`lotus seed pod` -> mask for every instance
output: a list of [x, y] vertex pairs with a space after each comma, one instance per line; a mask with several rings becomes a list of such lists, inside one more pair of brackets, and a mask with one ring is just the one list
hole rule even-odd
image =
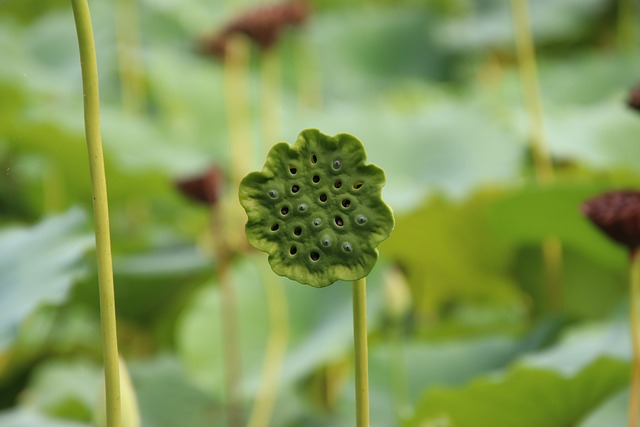
[[583, 203], [581, 209], [583, 214], [591, 220], [599, 229], [616, 242], [626, 247], [631, 251], [636, 251], [640, 244], [640, 192], [631, 190], [623, 190], [621, 191], [611, 191], [592, 198]]
[[270, 151], [262, 171], [249, 174], [240, 184], [239, 199], [249, 217], [245, 229], [249, 243], [259, 250], [267, 252], [270, 265], [276, 274], [316, 287], [328, 286], [338, 280], [353, 281], [366, 276], [374, 266], [378, 256], [377, 245], [389, 236], [394, 226], [393, 212], [381, 199], [381, 190], [386, 180], [383, 170], [366, 162], [366, 155], [362, 142], [348, 134], [339, 134], [333, 137], [325, 135], [314, 129], [302, 131], [293, 146], [286, 143], [278, 143]]

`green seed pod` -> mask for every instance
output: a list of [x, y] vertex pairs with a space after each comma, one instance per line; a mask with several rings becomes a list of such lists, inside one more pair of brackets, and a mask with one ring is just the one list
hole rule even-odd
[[249, 243], [256, 248], [269, 254], [269, 263], [276, 274], [316, 287], [328, 286], [337, 280], [353, 281], [364, 277], [371, 271], [378, 257], [377, 245], [389, 236], [394, 226], [393, 212], [381, 199], [381, 190], [385, 182], [384, 170], [366, 163], [366, 153], [361, 142], [350, 134], [339, 134], [333, 137], [325, 135], [314, 129], [309, 129], [300, 133], [293, 147], [286, 143], [278, 143], [270, 151], [262, 171], [251, 173], [242, 180], [239, 191], [240, 202], [248, 214], [246, 232]]

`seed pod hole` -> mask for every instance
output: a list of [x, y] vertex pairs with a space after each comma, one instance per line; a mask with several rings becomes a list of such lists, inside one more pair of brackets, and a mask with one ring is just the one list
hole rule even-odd
[[311, 260], [314, 261], [314, 262], [319, 260], [320, 256], [321, 255], [317, 252], [311, 252], [310, 255]]
[[289, 208], [287, 206], [283, 206], [280, 211], [282, 215], [287, 215], [289, 212]]
[[311, 162], [312, 164], [316, 164], [317, 162], [317, 157], [314, 153], [311, 157]]
[[335, 218], [335, 224], [338, 226], [342, 227], [344, 224], [344, 222], [342, 218], [343, 217], [337, 216]]
[[319, 183], [320, 181], [320, 177], [318, 175], [314, 175], [312, 179], [313, 182], [315, 183]]
[[294, 229], [294, 233], [296, 236], [300, 236], [302, 233], [302, 229], [301, 227], [297, 227]]
[[277, 231], [279, 229], [279, 225], [276, 223], [277, 224], [273, 224], [271, 227], [271, 231]]
[[295, 255], [297, 252], [297, 247], [294, 245], [293, 244], [290, 248], [289, 252], [291, 255]]
[[331, 238], [327, 236], [326, 236], [322, 238], [321, 241], [322, 246], [327, 247], [329, 247], [331, 244]]
[[341, 203], [344, 208], [348, 208], [351, 204], [351, 201], [348, 199], [343, 199]]
[[299, 192], [300, 188], [298, 185], [293, 185], [291, 189], [292, 193], [296, 193]]
[[274, 189], [270, 189], [268, 192], [268, 195], [272, 198], [277, 198], [279, 196], [279, 192], [278, 191]]
[[342, 246], [344, 251], [347, 252], [351, 252], [353, 249], [352, 244], [348, 242], [344, 242]]
[[327, 200], [327, 195], [325, 194], [321, 194], [319, 198], [320, 201], [322, 202], [326, 202]]
[[336, 180], [338, 181], [335, 181], [334, 186], [337, 190], [338, 189], [342, 187], [342, 182], [341, 180]]
[[353, 184], [353, 188], [357, 190], [361, 188], [362, 188], [363, 184], [364, 183], [359, 181]]
[[297, 168], [293, 166], [290, 166], [289, 170], [292, 175], [295, 175], [297, 172]]
[[360, 214], [355, 217], [357, 223], [362, 225], [363, 223], [364, 225], [367, 221], [367, 219], [364, 215]]
[[341, 165], [341, 161], [336, 159], [337, 160], [334, 160], [332, 165], [335, 170], [340, 169]]
[[322, 224], [322, 220], [319, 218], [315, 218], [313, 221], [313, 225], [317, 227], [321, 225]]
[[304, 203], [300, 203], [302, 204], [298, 205], [298, 210], [301, 212], [305, 212], [307, 209], [308, 208], [306, 204]]

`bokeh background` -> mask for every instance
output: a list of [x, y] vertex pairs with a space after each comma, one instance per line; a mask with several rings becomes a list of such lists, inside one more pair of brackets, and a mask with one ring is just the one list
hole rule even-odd
[[[625, 425], [630, 356], [627, 253], [604, 238], [579, 214], [581, 201], [609, 189], [640, 187], [640, 115], [626, 105], [630, 90], [640, 81], [639, 6], [636, 0], [532, 0], [528, 2], [543, 110], [542, 132], [554, 178], [540, 180], [533, 127], [514, 38], [514, 29], [524, 29], [511, 8], [520, 0], [318, 0], [309, 4], [304, 19], [284, 27], [267, 48], [243, 36], [228, 36], [226, 56], [219, 58], [209, 47], [227, 24], [268, 2], [244, 0], [90, 0], [100, 76], [102, 126], [109, 193], [120, 350], [132, 380], [143, 427], [206, 426], [342, 427], [355, 425], [350, 285], [341, 281], [323, 290], [301, 285], [271, 274], [264, 254], [253, 251], [243, 242], [243, 215], [236, 198], [238, 176], [260, 168], [268, 147], [279, 141], [293, 142], [300, 131], [313, 126], [328, 134], [350, 132], [365, 142], [369, 160], [387, 171], [384, 199], [393, 207], [397, 223], [393, 235], [379, 246], [381, 258], [368, 279], [371, 413], [373, 427], [613, 427]], [[84, 137], [80, 65], [72, 10], [67, 0], [0, 0], [0, 427], [67, 427], [92, 425], [99, 411], [102, 368], [90, 181]], [[176, 185], [205, 173], [216, 195], [202, 204]], [[278, 22], [284, 19], [271, 8], [257, 13]]]

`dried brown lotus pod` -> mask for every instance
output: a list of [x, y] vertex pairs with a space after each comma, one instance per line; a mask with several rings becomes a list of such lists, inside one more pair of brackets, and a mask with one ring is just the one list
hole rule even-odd
[[179, 180], [175, 183], [177, 188], [187, 197], [194, 201], [209, 205], [215, 205], [222, 196], [223, 191], [222, 187], [224, 180], [224, 176], [222, 170], [217, 166], [213, 166], [208, 169], [199, 175]]
[[582, 205], [581, 210], [584, 215], [588, 217], [591, 221], [595, 225], [614, 241], [626, 247], [633, 253], [640, 245], [640, 192], [631, 190], [623, 190], [604, 193], [588, 200]]
[[627, 106], [630, 108], [640, 112], [640, 85], [638, 85], [631, 89], [629, 93], [627, 100]]
[[283, 29], [289, 26], [300, 26], [305, 22], [310, 13], [310, 8], [306, 1], [300, 0], [291, 0], [281, 3], [257, 6], [228, 22], [219, 33], [212, 37], [204, 38], [200, 44], [200, 50], [204, 53], [209, 53], [224, 59], [229, 41], [234, 35], [241, 34], [246, 35], [262, 49], [266, 50], [274, 45]]

